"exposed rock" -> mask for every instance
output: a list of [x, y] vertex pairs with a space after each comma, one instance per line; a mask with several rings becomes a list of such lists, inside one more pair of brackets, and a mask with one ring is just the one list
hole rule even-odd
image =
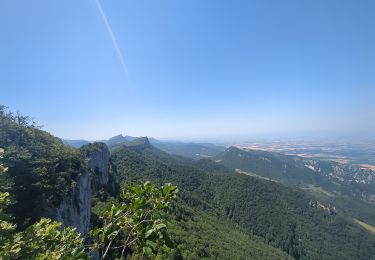
[[98, 184], [102, 186], [107, 184], [109, 176], [108, 177], [109, 167], [109, 161], [110, 153], [108, 147], [103, 143], [95, 143], [91, 144], [88, 144], [82, 147], [80, 150], [83, 156], [84, 156], [87, 163], [98, 179]]
[[131, 150], [136, 151], [140, 151], [151, 147], [150, 143], [147, 137], [142, 137], [135, 139], [127, 144], [125, 145]]
[[55, 214], [53, 218], [61, 222], [66, 226], [72, 226], [76, 228], [79, 233], [83, 234], [87, 234], [89, 230], [90, 226], [91, 208], [91, 183], [90, 172], [84, 171], [77, 179], [76, 184], [72, 191], [71, 196], [70, 196], [63, 200], [59, 207], [55, 209]]
[[335, 215], [337, 214], [337, 210], [336, 210], [335, 206], [330, 205], [326, 205], [321, 202], [314, 200], [310, 200], [309, 205], [311, 208], [315, 208], [323, 210], [329, 214], [327, 215]]
[[81, 173], [76, 180], [70, 196], [66, 197], [57, 208], [51, 208], [47, 209], [48, 215], [52, 218], [63, 223], [64, 226], [74, 226], [80, 234], [86, 235], [90, 228], [91, 206], [91, 198], [98, 188], [107, 184], [109, 179], [109, 158], [110, 154], [107, 146], [103, 143], [96, 143], [92, 144], [83, 145], [80, 150], [88, 166], [82, 167]]

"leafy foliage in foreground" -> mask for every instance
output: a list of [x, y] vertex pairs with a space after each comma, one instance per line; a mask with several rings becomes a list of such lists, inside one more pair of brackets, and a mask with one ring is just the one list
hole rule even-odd
[[178, 191], [177, 187], [170, 184], [164, 185], [159, 191], [154, 184], [147, 182], [142, 185], [130, 185], [121, 192], [121, 201], [112, 203], [109, 208], [104, 210], [100, 215], [102, 226], [91, 230], [91, 237], [96, 240], [92, 249], [99, 249], [102, 259], [108, 258], [113, 259], [118, 258], [123, 259], [126, 255], [130, 255], [135, 259], [155, 258], [162, 249], [172, 248], [173, 244], [169, 237], [167, 230], [167, 226], [161, 215], [170, 205], [171, 201], [175, 199]]

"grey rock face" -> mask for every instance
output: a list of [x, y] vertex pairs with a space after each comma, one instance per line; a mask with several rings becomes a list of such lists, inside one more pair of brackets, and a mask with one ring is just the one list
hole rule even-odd
[[105, 145], [101, 147], [103, 148], [91, 152], [88, 154], [84, 155], [88, 164], [92, 171], [94, 171], [97, 175], [98, 173], [98, 181], [100, 186], [106, 185], [108, 182], [109, 161], [110, 153], [108, 147]]
[[80, 150], [85, 159], [88, 167], [85, 170], [83, 166], [82, 168], [81, 174], [77, 177], [75, 185], [72, 190], [71, 194], [61, 202], [61, 203], [57, 208], [49, 209], [47, 210], [53, 219], [62, 222], [64, 226], [74, 226], [80, 234], [86, 235], [90, 228], [91, 206], [91, 198], [92, 196], [98, 188], [97, 186], [102, 186], [108, 183], [109, 175], [108, 177], [109, 169], [109, 158], [110, 154], [108, 148], [105, 144], [99, 143], [84, 145]]
[[87, 234], [89, 230], [90, 226], [91, 206], [91, 183], [90, 172], [84, 171], [78, 178], [75, 186], [70, 196], [63, 200], [59, 207], [55, 209], [55, 220], [62, 222], [66, 226], [72, 226], [76, 228], [79, 233], [83, 234]]
[[97, 178], [99, 183], [98, 184], [102, 186], [107, 184], [108, 182], [109, 159], [109, 155], [110, 155], [108, 147], [103, 143], [94, 143], [83, 146], [83, 148], [81, 148], [81, 152], [90, 168], [95, 174]]

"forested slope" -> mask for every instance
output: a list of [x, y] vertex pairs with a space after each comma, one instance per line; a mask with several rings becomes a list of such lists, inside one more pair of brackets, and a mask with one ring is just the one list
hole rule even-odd
[[112, 161], [116, 168], [117, 177], [120, 182], [136, 181], [145, 179], [160, 182], [170, 181], [181, 188], [180, 200], [190, 208], [201, 210], [211, 216], [215, 216], [222, 221], [230, 221], [238, 225], [249, 234], [254, 234], [263, 239], [266, 243], [282, 250], [295, 258], [354, 259], [369, 259], [375, 256], [375, 236], [363, 230], [353, 223], [340, 216], [322, 208], [314, 207], [314, 198], [300, 189], [287, 187], [281, 184], [231, 172], [230, 174], [220, 173], [224, 169], [208, 163], [201, 169], [202, 163], [171, 156], [150, 146], [142, 150], [137, 150], [123, 146], [112, 152]]
[[302, 157], [286, 155], [272, 152], [253, 150], [246, 151], [235, 147], [230, 147], [224, 152], [213, 158], [213, 160], [226, 167], [232, 170], [236, 170], [245, 174], [254, 174], [260, 177], [264, 177], [290, 185], [296, 185], [300, 187], [307, 187], [310, 185], [314, 185], [334, 194], [345, 197], [358, 199], [375, 204], [375, 173], [370, 170], [365, 170], [353, 165], [345, 164], [340, 164], [336, 162], [307, 159]]

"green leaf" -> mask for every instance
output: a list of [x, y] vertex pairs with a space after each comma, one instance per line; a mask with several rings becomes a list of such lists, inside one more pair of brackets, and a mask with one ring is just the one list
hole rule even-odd
[[152, 256], [152, 249], [150, 247], [146, 246], [144, 248], [143, 246], [143, 251], [145, 254], [150, 256], [151, 254]]
[[152, 235], [155, 230], [153, 229], [148, 229], [150, 230], [146, 231], [145, 236], [145, 238], [147, 238]]
[[153, 241], [149, 240], [147, 240], [146, 243], [146, 245], [150, 247], [154, 252], [157, 248], [157, 243]]

